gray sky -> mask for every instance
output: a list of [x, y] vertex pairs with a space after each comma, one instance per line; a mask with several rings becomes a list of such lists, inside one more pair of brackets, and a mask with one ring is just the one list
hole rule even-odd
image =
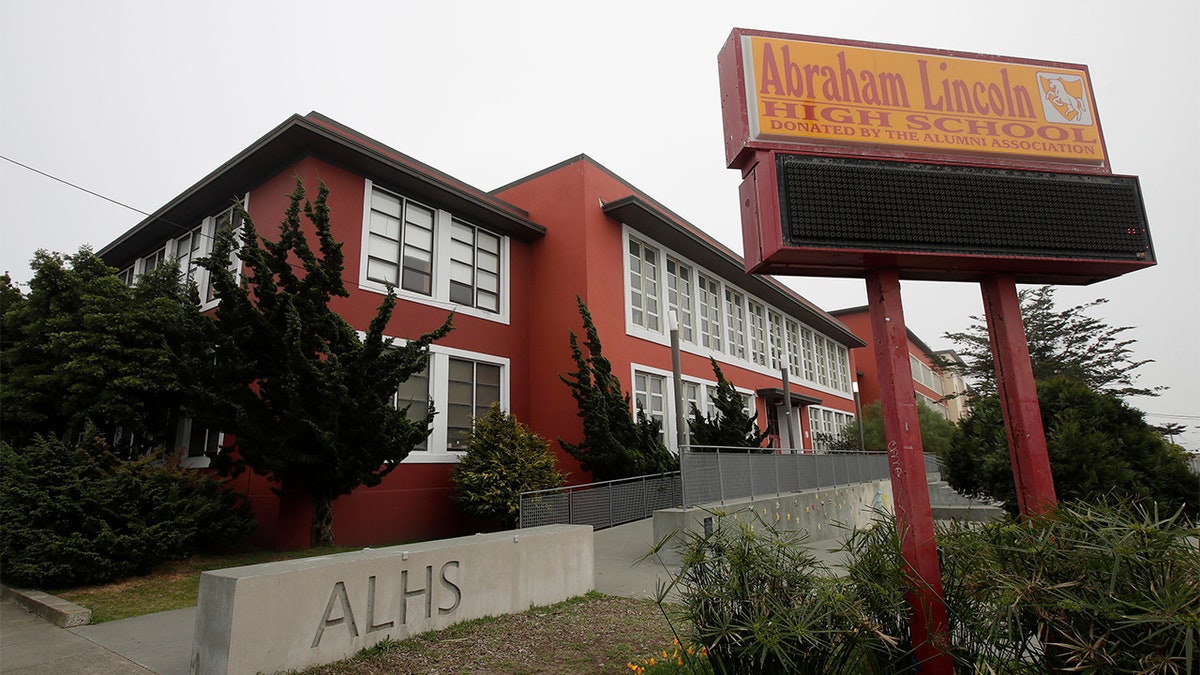
[[[1114, 325], [1133, 325], [1138, 357], [1157, 360], [1141, 369], [1139, 384], [1171, 387], [1159, 398], [1131, 400], [1154, 423], [1178, 422], [1192, 427], [1183, 445], [1200, 450], [1200, 181], [1197, 112], [1200, 108], [1200, 3], [1190, 0], [1060, 2], [869, 1], [851, 3], [785, 2], [452, 2], [206, 2], [0, 0], [0, 154], [146, 212], [155, 210], [292, 114], [316, 110], [484, 190], [492, 189], [583, 151], [737, 252], [742, 249], [737, 201], [738, 172], [725, 170], [715, 56], [733, 27], [739, 27], [1086, 64], [1089, 70], [1114, 172], [1140, 176], [1159, 265], [1088, 287], [1059, 287], [1060, 305], [1110, 298], [1097, 315]], [[82, 243], [99, 248], [141, 220], [139, 214], [0, 160], [0, 269], [27, 283], [29, 261], [37, 248], [74, 253]], [[976, 284], [905, 282], [903, 289], [907, 325], [934, 348], [954, 347], [941, 334], [966, 327], [983, 308]], [[862, 280], [792, 279], [787, 282], [826, 309], [866, 304]]]

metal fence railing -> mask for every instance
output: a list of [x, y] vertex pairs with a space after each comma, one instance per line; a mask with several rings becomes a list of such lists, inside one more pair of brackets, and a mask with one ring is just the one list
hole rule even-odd
[[[680, 472], [653, 475], [521, 493], [519, 527], [553, 524], [586, 524], [600, 529], [650, 517], [657, 509], [725, 502], [731, 500], [833, 487], [885, 479], [889, 476], [887, 453], [875, 452], [767, 454], [741, 448], [708, 448], [680, 453]], [[935, 456], [926, 453], [926, 473], [936, 473], [941, 469]]]
[[551, 524], [585, 524], [600, 529], [650, 517], [656, 510], [681, 506], [682, 502], [680, 471], [522, 493], [520, 497], [519, 526], [523, 528]]

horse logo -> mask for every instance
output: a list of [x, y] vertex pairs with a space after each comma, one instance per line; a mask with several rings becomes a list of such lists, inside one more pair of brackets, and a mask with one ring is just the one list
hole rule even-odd
[[1037, 78], [1047, 122], [1087, 125], [1092, 124], [1092, 115], [1087, 102], [1085, 86], [1083, 77], [1053, 73], [1038, 73]]

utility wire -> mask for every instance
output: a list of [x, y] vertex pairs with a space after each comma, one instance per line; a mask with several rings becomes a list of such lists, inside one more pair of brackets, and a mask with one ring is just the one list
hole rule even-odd
[[[0, 158], [13, 164], [40, 175], [137, 213], [150, 218], [152, 214], [61, 178], [23, 163], [4, 155], [0, 153]], [[190, 233], [194, 228], [177, 223], [161, 217], [156, 220], [167, 224], [182, 233]], [[353, 280], [342, 277], [343, 283], [350, 285], [357, 284], [359, 280]], [[298, 271], [302, 271], [304, 266], [289, 262], [289, 266]], [[200, 236], [205, 239], [215, 242], [215, 237], [202, 232]]]
[[51, 179], [104, 200], [135, 212], [148, 217], [150, 214], [137, 208], [78, 185], [61, 178], [35, 168], [6, 156], [0, 154], [0, 158], [4, 160], [38, 174]]

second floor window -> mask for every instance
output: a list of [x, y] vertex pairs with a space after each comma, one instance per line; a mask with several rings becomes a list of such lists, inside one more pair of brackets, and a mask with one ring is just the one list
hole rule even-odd
[[636, 240], [629, 239], [629, 281], [633, 323], [652, 331], [661, 332], [658, 283], [659, 257], [658, 251]]
[[425, 295], [432, 295], [433, 259], [433, 210], [413, 202], [376, 190], [372, 193], [370, 214], [367, 275], [370, 279]]
[[457, 220], [453, 220], [451, 230], [450, 275], [450, 301], [458, 304], [472, 306], [492, 312], [500, 312], [500, 237]]
[[503, 236], [460, 219], [447, 211], [434, 208], [377, 187], [369, 186], [369, 204], [364, 215], [363, 256], [360, 272], [364, 286], [382, 291], [385, 286], [392, 286], [406, 299], [443, 306], [447, 303], [466, 309], [466, 314], [507, 321], [506, 290], [507, 241]]

